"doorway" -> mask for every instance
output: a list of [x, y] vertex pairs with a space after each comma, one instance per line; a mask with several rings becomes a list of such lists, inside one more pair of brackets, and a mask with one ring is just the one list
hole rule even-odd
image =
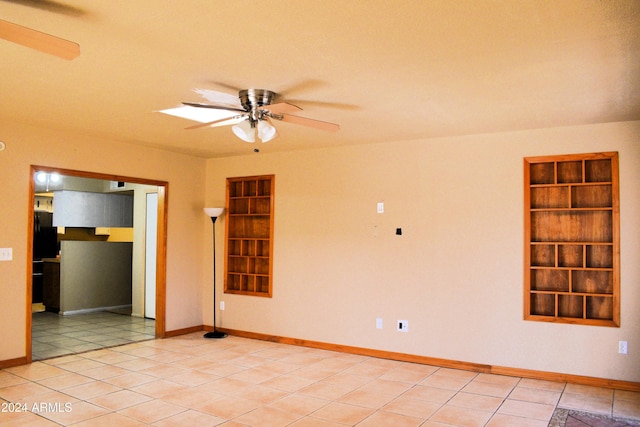
[[[61, 177], [70, 181], [95, 181], [111, 187], [107, 190], [132, 192], [144, 218], [129, 232], [136, 233], [135, 240], [140, 242], [135, 250], [137, 254], [133, 254], [134, 260], [142, 258], [139, 268], [133, 269], [131, 307], [110, 307], [104, 311], [99, 309], [77, 310], [70, 312], [68, 316], [51, 313], [45, 313], [37, 318], [31, 315], [33, 301], [39, 297], [33, 293], [41, 292], [37, 285], [38, 278], [37, 263], [29, 264], [27, 294], [27, 362], [34, 360], [34, 333], [40, 346], [43, 341], [54, 342], [57, 338], [52, 332], [42, 339], [43, 331], [41, 321], [47, 316], [54, 316], [56, 324], [51, 325], [50, 331], [61, 331], [68, 323], [71, 327], [70, 337], [80, 338], [81, 341], [102, 341], [105, 347], [119, 344], [118, 336], [134, 339], [160, 337], [165, 337], [165, 320], [166, 214], [167, 183], [161, 181], [31, 165], [30, 198], [36, 203], [30, 204], [29, 213], [30, 222], [29, 235], [31, 258], [35, 258], [34, 236], [38, 223], [36, 208], [37, 204], [36, 191], [42, 202], [42, 184], [36, 180], [36, 174]], [[99, 337], [94, 331], [88, 330], [96, 324], [102, 324], [102, 331], [110, 331], [112, 336]], [[96, 236], [90, 240], [101, 240], [103, 232], [96, 229], [87, 232]], [[58, 189], [53, 181], [46, 180], [46, 190], [51, 191]], [[78, 239], [77, 235], [87, 231], [71, 229], [71, 239]], [[75, 352], [73, 348], [69, 353], [83, 351], [81, 344]], [[103, 240], [119, 239], [110, 235]], [[123, 238], [132, 244], [135, 238]], [[66, 242], [66, 249], [72, 248], [71, 242]], [[145, 275], [149, 282], [149, 286], [145, 286]], [[56, 259], [49, 259], [54, 265]], [[88, 343], [86, 350], [92, 349]], [[154, 201], [149, 204], [147, 199]], [[116, 330], [122, 326], [123, 330]]]

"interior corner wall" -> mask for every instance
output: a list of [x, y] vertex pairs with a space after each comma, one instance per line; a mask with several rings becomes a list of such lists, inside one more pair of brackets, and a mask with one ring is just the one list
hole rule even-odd
[[31, 262], [28, 251], [28, 206], [34, 202], [29, 199], [30, 165], [37, 165], [168, 182], [168, 212], [166, 286], [166, 330], [171, 331], [201, 325], [203, 321], [201, 313], [203, 258], [199, 255], [203, 242], [204, 223], [202, 217], [203, 190], [199, 183], [204, 183], [206, 163], [204, 159], [161, 150], [61, 131], [40, 128], [20, 123], [2, 123], [2, 136], [7, 148], [0, 153], [0, 178], [2, 182], [0, 210], [0, 247], [13, 249], [13, 261], [0, 261], [0, 322], [3, 326], [0, 335], [0, 361], [18, 359], [26, 356], [27, 294], [27, 265]]
[[[275, 174], [273, 299], [220, 293], [217, 299], [225, 301], [226, 309], [219, 312], [218, 325], [227, 328], [295, 338], [490, 365], [640, 382], [640, 238], [640, 121], [616, 123], [322, 149], [207, 160], [206, 190], [209, 200], [224, 200], [225, 177]], [[523, 158], [529, 156], [597, 152], [618, 151], [620, 156], [621, 238], [621, 326], [617, 328], [523, 321]], [[221, 289], [224, 276], [222, 251], [218, 251], [217, 275]], [[629, 355], [618, 355], [618, 340], [629, 342]], [[409, 332], [395, 331], [398, 319], [409, 320]], [[377, 202], [384, 202], [384, 213], [376, 213]], [[204, 299], [204, 312], [211, 312], [211, 303]], [[383, 329], [376, 329], [376, 318], [383, 318]], [[216, 230], [223, 235], [225, 216]]]

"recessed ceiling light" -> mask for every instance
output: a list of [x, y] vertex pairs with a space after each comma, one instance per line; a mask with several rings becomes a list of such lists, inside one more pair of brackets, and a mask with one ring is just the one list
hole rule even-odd
[[6, 147], [5, 143], [1, 141], [0, 142], [0, 151], [3, 151]]

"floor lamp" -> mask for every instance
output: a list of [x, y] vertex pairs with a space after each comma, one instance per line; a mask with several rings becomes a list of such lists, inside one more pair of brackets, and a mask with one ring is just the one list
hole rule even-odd
[[215, 245], [216, 247], [215, 232], [215, 224], [216, 220], [223, 212], [225, 208], [204, 208], [204, 212], [210, 217], [212, 221], [213, 231], [213, 332], [208, 332], [203, 336], [206, 338], [224, 338], [228, 335], [225, 333], [216, 331], [216, 264]]

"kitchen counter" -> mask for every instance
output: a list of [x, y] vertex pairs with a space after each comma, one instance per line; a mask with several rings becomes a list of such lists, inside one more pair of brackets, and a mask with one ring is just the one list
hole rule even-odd
[[42, 259], [44, 265], [43, 284], [43, 303], [47, 311], [58, 313], [62, 315], [131, 305], [132, 293], [132, 242], [122, 242], [81, 241], [65, 240], [61, 242], [61, 251], [64, 255], [60, 257]]

